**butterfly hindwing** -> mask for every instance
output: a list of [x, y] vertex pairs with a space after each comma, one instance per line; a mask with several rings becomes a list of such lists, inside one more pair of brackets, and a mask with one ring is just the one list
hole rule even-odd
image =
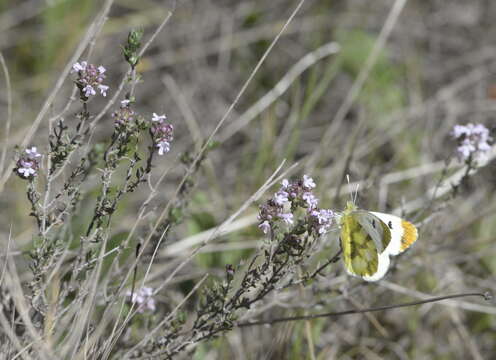
[[373, 276], [377, 271], [379, 267], [379, 253], [374, 241], [357, 219], [352, 213], [348, 214], [344, 214], [341, 219], [341, 244], [343, 251], [343, 257], [347, 271], [353, 275], [364, 277]]
[[372, 238], [380, 254], [389, 246], [391, 239], [391, 231], [389, 227], [378, 217], [372, 213], [367, 211], [361, 210], [357, 210], [352, 213], [357, 219], [360, 224], [364, 229]]

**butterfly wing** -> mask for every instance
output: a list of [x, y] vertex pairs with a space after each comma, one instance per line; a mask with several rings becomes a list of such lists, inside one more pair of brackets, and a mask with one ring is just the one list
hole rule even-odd
[[353, 212], [353, 214], [360, 224], [364, 229], [371, 237], [374, 242], [379, 253], [381, 253], [389, 246], [391, 239], [391, 231], [389, 227], [378, 217], [372, 213], [367, 211], [362, 210], [358, 210]]
[[416, 228], [413, 224], [394, 215], [376, 212], [368, 212], [371, 214], [382, 222], [382, 228], [387, 227], [390, 231], [391, 234], [389, 243], [384, 251], [389, 255], [397, 255], [401, 253], [411, 246], [418, 238], [418, 232]]
[[[361, 277], [367, 280], [367, 278], [373, 278], [378, 271], [379, 267], [379, 251], [373, 238], [361, 224], [355, 211], [343, 214], [341, 218], [341, 244], [346, 271], [353, 275]], [[386, 255], [388, 263], [389, 265], [389, 259]]]
[[393, 215], [375, 212], [371, 212], [362, 210], [355, 210], [344, 213], [341, 222], [341, 243], [345, 265], [347, 272], [353, 275], [361, 277], [367, 281], [376, 281], [382, 278], [386, 273], [390, 264], [389, 255], [397, 255], [405, 250], [415, 242], [418, 236], [417, 230], [413, 224]]

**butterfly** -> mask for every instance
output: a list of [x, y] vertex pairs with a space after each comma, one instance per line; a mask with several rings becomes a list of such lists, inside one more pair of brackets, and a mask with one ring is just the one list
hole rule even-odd
[[385, 276], [390, 264], [390, 256], [398, 255], [410, 247], [418, 238], [417, 228], [411, 223], [394, 215], [358, 209], [354, 202], [348, 202], [340, 218], [340, 240], [346, 270], [349, 274], [360, 277], [367, 281], [376, 281]]

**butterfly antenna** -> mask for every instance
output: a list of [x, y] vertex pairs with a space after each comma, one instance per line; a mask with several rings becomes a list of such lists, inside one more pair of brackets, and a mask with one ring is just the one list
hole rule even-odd
[[[348, 185], [348, 189], [350, 186], [350, 178], [349, 174], [346, 174], [346, 180]], [[352, 191], [350, 194], [350, 199], [354, 204], [354, 199]]]
[[358, 197], [359, 184], [360, 186], [359, 182], [356, 186], [355, 191], [353, 195], [353, 202], [355, 205]]

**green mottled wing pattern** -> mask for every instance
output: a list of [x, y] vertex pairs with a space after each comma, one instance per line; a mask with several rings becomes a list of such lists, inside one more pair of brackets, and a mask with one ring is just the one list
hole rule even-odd
[[[341, 243], [345, 265], [348, 271], [353, 274], [360, 276], [371, 276], [378, 271], [378, 258], [379, 250], [376, 245], [377, 239], [374, 240], [369, 234], [359, 220], [360, 216], [356, 216], [355, 212], [344, 213], [341, 219]], [[382, 250], [386, 247], [381, 244]]]
[[386, 249], [389, 244], [391, 240], [391, 231], [385, 222], [381, 220], [376, 216], [369, 212], [361, 210], [357, 210], [352, 212], [353, 216], [357, 219], [360, 224], [371, 237], [375, 244], [379, 252], [382, 253]]

